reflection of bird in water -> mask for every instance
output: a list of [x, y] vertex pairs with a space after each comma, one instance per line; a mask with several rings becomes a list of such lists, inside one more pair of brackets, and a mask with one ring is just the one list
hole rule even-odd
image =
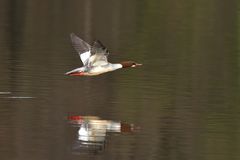
[[[108, 132], [114, 132], [118, 133], [123, 132], [127, 132], [129, 133], [135, 131], [135, 129], [139, 129], [132, 124], [124, 123], [119, 121], [105, 120], [100, 119], [100, 117], [94, 116], [69, 116], [68, 119], [69, 119], [71, 124], [79, 125], [83, 127], [83, 128], [87, 128], [91, 130], [91, 129], [100, 130], [105, 130]], [[82, 131], [84, 134], [84, 129]]]
[[119, 63], [114, 64], [108, 62], [107, 57], [109, 53], [105, 46], [99, 41], [95, 41], [91, 47], [87, 42], [86, 42], [81, 39], [74, 34], [73, 33], [70, 35], [74, 47], [78, 53], [83, 64], [83, 67], [77, 68], [66, 73], [66, 75], [77, 76], [92, 76], [116, 70], [121, 68], [136, 67], [142, 65], [137, 63], [133, 61], [126, 61]]
[[105, 138], [107, 130], [105, 126], [101, 124], [99, 125], [91, 123], [85, 122], [83, 123], [82, 123], [78, 131], [78, 139], [83, 141], [98, 142], [104, 142], [105, 140]]
[[91, 150], [94, 149], [99, 149], [99, 150], [103, 149], [105, 145], [106, 135], [108, 133], [130, 133], [134, 131], [134, 126], [133, 124], [129, 124], [116, 121], [108, 120], [103, 120], [98, 117], [94, 116], [69, 116], [68, 119], [69, 119], [71, 124], [77, 125], [79, 128], [78, 133], [77, 148], [75, 144], [75, 148], [80, 149], [80, 148], [85, 149], [87, 148]]

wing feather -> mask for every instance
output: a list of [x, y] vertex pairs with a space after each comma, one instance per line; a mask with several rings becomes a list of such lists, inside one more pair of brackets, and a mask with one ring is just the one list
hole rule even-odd
[[109, 54], [109, 52], [107, 48], [98, 40], [96, 40], [95, 42], [94, 40], [93, 47], [92, 45], [91, 50], [92, 54], [102, 54], [106, 56], [110, 55]]
[[91, 67], [96, 66], [100, 66], [108, 64], [107, 56], [109, 55], [109, 52], [105, 46], [98, 40], [94, 41], [93, 46], [91, 46], [86, 42], [77, 36], [73, 33], [70, 34], [70, 35], [72, 43], [73, 46], [78, 53], [82, 62], [84, 65], [85, 66]]
[[91, 57], [90, 57], [88, 65], [91, 66], [100, 66], [108, 64], [107, 55], [108, 57], [109, 53], [106, 47], [98, 40], [96, 40], [95, 42], [94, 40], [93, 46], [91, 48]]
[[70, 35], [72, 43], [73, 46], [78, 53], [80, 57], [80, 58], [84, 65], [86, 65], [88, 60], [89, 59], [91, 55], [90, 51], [91, 47], [88, 43], [81, 39], [73, 33], [70, 34]]

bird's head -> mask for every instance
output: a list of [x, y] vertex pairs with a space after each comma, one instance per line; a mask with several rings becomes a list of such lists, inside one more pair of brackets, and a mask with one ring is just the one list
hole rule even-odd
[[141, 66], [142, 64], [137, 63], [133, 61], [124, 61], [120, 63], [122, 66], [122, 68], [135, 67]]

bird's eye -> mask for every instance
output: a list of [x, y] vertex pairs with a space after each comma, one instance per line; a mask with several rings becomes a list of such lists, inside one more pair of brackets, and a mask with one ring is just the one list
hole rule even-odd
[[136, 67], [136, 63], [133, 62], [131, 66], [132, 67]]

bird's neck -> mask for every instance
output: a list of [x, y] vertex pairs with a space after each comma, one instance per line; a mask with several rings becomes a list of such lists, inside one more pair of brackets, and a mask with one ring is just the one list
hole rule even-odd
[[124, 67], [119, 63], [114, 63], [116, 64], [111, 64], [112, 68], [115, 70], [122, 68]]

